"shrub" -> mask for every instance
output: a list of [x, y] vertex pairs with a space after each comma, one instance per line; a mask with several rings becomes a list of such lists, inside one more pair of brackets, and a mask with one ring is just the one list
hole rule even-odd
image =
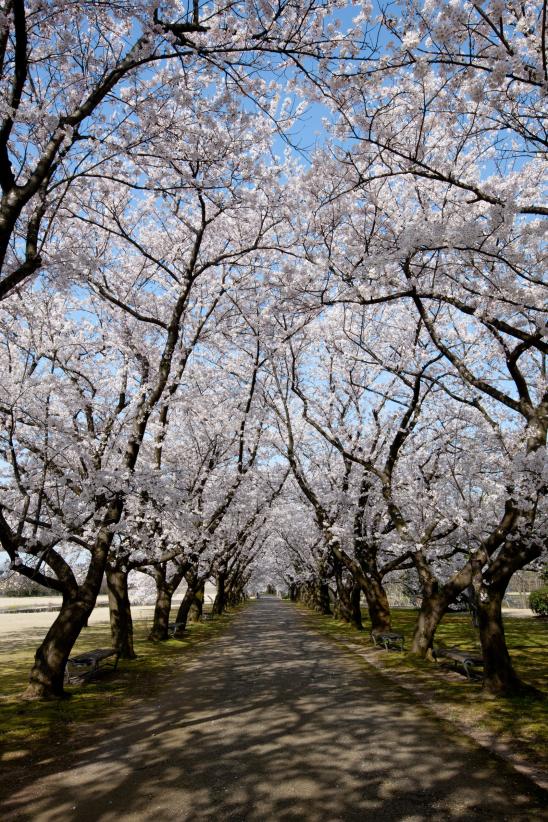
[[532, 592], [529, 597], [529, 603], [530, 607], [537, 615], [548, 616], [548, 585]]

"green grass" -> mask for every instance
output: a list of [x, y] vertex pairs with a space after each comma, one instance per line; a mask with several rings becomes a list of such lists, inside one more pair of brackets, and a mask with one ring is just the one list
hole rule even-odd
[[[346, 624], [332, 618], [309, 612], [313, 624], [332, 637], [361, 645], [366, 653], [389, 674], [393, 672], [401, 682], [403, 677], [406, 685], [413, 684], [444, 709], [444, 714], [457, 723], [464, 717], [478, 727], [510, 742], [518, 751], [545, 759], [548, 748], [548, 619], [506, 617], [504, 622], [507, 642], [516, 671], [522, 679], [544, 693], [544, 699], [523, 696], [504, 699], [486, 698], [479, 681], [469, 681], [465, 677], [451, 671], [444, 665], [414, 658], [407, 654], [373, 649], [369, 634], [371, 629], [368, 621], [364, 620], [364, 632], [358, 632]], [[468, 614], [447, 614], [436, 632], [436, 639], [448, 645], [458, 645], [466, 650], [479, 649], [479, 636]], [[412, 636], [416, 614], [412, 609], [393, 609], [392, 630], [404, 632], [408, 646]]]
[[[157, 643], [148, 642], [146, 637], [150, 628], [150, 620], [135, 620], [134, 625], [136, 660], [120, 660], [117, 671], [104, 670], [94, 680], [65, 687], [70, 699], [45, 702], [24, 702], [19, 697], [25, 687], [35, 651], [46, 629], [30, 629], [28, 639], [8, 638], [0, 643], [0, 697], [1, 757], [4, 762], [18, 764], [37, 754], [45, 747], [54, 745], [66, 738], [67, 731], [87, 723], [96, 724], [113, 712], [141, 698], [143, 694], [154, 695], [171, 676], [175, 667], [196, 648], [220, 633], [230, 620], [232, 613], [201, 623], [190, 624], [184, 638]], [[73, 655], [98, 647], [110, 647], [112, 642], [108, 623], [86, 628], [74, 647]]]

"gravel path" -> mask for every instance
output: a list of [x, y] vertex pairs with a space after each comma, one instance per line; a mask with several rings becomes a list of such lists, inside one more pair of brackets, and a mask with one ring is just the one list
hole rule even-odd
[[503, 762], [468, 741], [456, 739], [453, 730], [415, 703], [396, 686], [306, 627], [292, 606], [274, 599], [263, 599], [241, 611], [229, 628], [182, 668], [181, 674], [159, 701], [143, 700], [142, 706], [111, 719], [108, 729], [86, 740], [69, 739], [71, 762], [66, 771], [41, 777], [34, 769], [27, 787], [15, 791], [3, 806], [2, 819], [40, 822], [140, 820], [250, 820], [362, 820], [419, 822], [423, 820], [548, 820], [546, 794]]

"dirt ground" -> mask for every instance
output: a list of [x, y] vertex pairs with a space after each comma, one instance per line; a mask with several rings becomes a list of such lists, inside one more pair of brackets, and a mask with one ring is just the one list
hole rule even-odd
[[[0, 597], [0, 636], [10, 634], [19, 633], [23, 634], [30, 629], [44, 628], [44, 634], [56, 617], [56, 611], [38, 611], [31, 613], [24, 612], [32, 608], [59, 607], [59, 597]], [[89, 619], [89, 625], [109, 622], [108, 597], [103, 595], [98, 597], [96, 606]], [[134, 619], [152, 618], [154, 607], [150, 605], [133, 605], [132, 610], [132, 615]], [[173, 607], [177, 606], [182, 599], [183, 593], [173, 599]], [[206, 596], [206, 602], [212, 601], [212, 595]]]
[[[60, 598], [47, 597], [18, 598], [0, 597], [0, 635], [13, 634], [43, 627], [47, 629], [55, 619], [56, 613], [51, 611], [28, 613], [14, 610], [36, 607], [58, 606]], [[109, 622], [109, 614], [107, 604], [108, 600], [107, 596], [100, 596], [97, 601], [97, 605], [92, 613], [89, 621], [90, 625]], [[153, 606], [132, 606], [132, 614], [134, 619], [152, 618]], [[528, 609], [508, 609], [504, 612], [512, 616], [532, 616], [532, 612]], [[178, 604], [183, 595], [173, 601], [174, 606]], [[3, 609], [14, 608], [13, 613], [6, 613]], [[214, 594], [210, 594], [207, 601], [212, 601]]]
[[[45, 633], [56, 617], [57, 612], [51, 611], [45, 612], [26, 613], [24, 612], [0, 613], [0, 635], [21, 635], [22, 641], [28, 642], [27, 633], [43, 627]], [[89, 620], [90, 625], [109, 622], [109, 608], [98, 605], [93, 611]], [[151, 605], [132, 608], [132, 615], [134, 619], [150, 617], [152, 619], [153, 609]]]
[[254, 822], [277, 820], [362, 820], [416, 822], [423, 820], [545, 820], [548, 795], [503, 761], [471, 742], [419, 704], [407, 693], [306, 626], [290, 604], [264, 598], [241, 611], [226, 632], [213, 640], [191, 661], [184, 663], [165, 692], [113, 717], [100, 732], [70, 734], [58, 753], [51, 750], [48, 761], [36, 762], [24, 787], [3, 786], [3, 820], [42, 822], [102, 822], [154, 820], [248, 820]]

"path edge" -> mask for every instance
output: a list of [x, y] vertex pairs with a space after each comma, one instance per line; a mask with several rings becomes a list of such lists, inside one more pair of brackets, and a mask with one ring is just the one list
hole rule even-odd
[[[353, 642], [344, 636], [329, 633], [325, 635], [309, 618], [309, 626], [327, 639], [331, 639], [337, 646], [343, 648], [352, 655], [360, 658], [365, 664], [373, 669], [392, 684], [397, 686], [411, 696], [423, 707], [440, 719], [450, 724], [455, 730], [455, 734], [463, 736], [502, 759], [519, 773], [525, 776], [538, 787], [548, 793], [548, 772], [536, 764], [531, 758], [511, 750], [509, 743], [497, 738], [495, 734], [488, 731], [475, 728], [473, 724], [461, 718], [458, 727], [448, 711], [441, 705], [417, 682], [410, 684], [405, 680], [405, 675], [388, 669], [364, 651], [363, 646]], [[314, 616], [314, 612], [307, 612], [294, 607], [294, 611], [306, 619]]]

